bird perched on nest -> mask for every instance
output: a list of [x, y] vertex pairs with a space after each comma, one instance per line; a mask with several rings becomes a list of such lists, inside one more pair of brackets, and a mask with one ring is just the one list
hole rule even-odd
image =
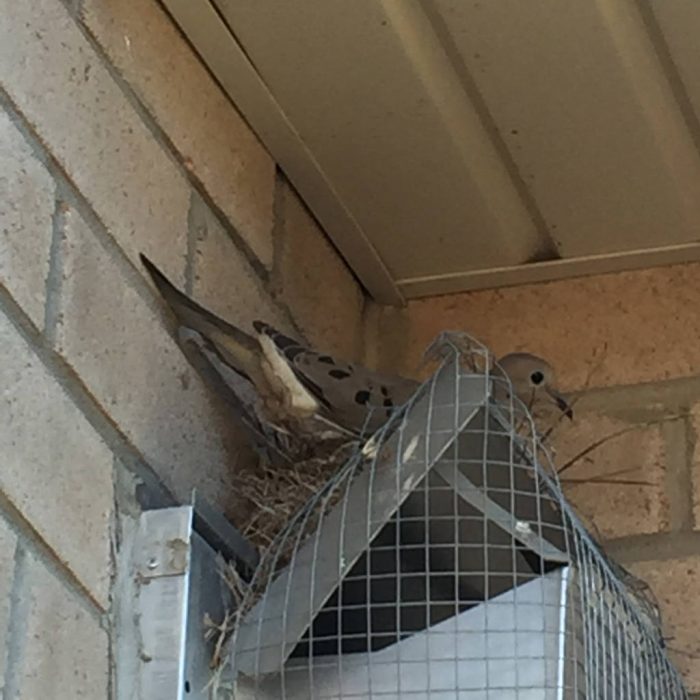
[[[262, 321], [253, 322], [255, 334], [248, 333], [227, 322], [205, 309], [174, 287], [152, 262], [142, 255], [141, 260], [163, 298], [175, 315], [181, 328], [198, 333], [203, 348], [211, 360], [233, 371], [253, 385], [258, 398], [254, 410], [258, 423], [273, 426], [277, 432], [322, 435], [368, 436], [382, 426], [397, 408], [405, 404], [419, 387], [419, 382], [402, 376], [379, 373], [357, 364], [344, 361], [305, 346]], [[515, 395], [525, 403], [545, 402], [570, 415], [571, 408], [557, 390], [553, 368], [542, 359], [524, 352], [504, 356], [498, 364], [498, 371], [509, 377]]]

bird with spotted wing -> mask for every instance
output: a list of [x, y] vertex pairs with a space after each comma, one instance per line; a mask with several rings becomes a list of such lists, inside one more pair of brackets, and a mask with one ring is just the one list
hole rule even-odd
[[395, 408], [405, 403], [419, 386], [417, 380], [375, 372], [361, 365], [340, 360], [310, 348], [261, 321], [253, 322], [254, 334], [248, 333], [220, 318], [198, 304], [176, 288], [151, 261], [142, 255], [141, 260], [163, 298], [174, 314], [181, 327], [197, 333], [201, 338], [207, 351], [222, 364], [252, 384], [260, 401], [264, 419], [285, 430], [297, 429], [311, 419], [318, 422], [318, 431], [324, 427], [355, 435], [372, 433], [384, 423]]
[[[358, 364], [341, 360], [313, 349], [282, 333], [263, 321], [254, 321], [253, 335], [223, 320], [198, 304], [176, 288], [143, 254], [141, 260], [163, 298], [174, 314], [181, 328], [198, 334], [210, 360], [218, 365], [220, 374], [230, 370], [253, 385], [258, 400], [255, 410], [259, 419], [284, 432], [331, 433], [355, 436], [370, 435], [383, 425], [395, 409], [404, 405], [419, 387], [419, 382], [409, 378], [377, 372]], [[503, 357], [496, 366], [509, 377], [514, 394], [528, 405], [537, 400], [554, 404], [568, 415], [572, 410], [557, 390], [554, 372], [548, 363], [534, 355], [515, 353]]]

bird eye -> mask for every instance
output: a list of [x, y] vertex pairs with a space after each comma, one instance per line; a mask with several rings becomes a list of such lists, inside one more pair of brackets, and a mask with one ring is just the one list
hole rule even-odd
[[531, 381], [533, 385], [540, 385], [544, 380], [544, 374], [540, 371], [534, 371], [530, 376]]

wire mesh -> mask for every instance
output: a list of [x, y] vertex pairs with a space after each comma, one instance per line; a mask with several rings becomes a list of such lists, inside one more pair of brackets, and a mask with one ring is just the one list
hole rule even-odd
[[529, 411], [513, 394], [506, 376], [494, 370], [487, 349], [469, 338], [450, 337], [443, 344], [447, 351], [441, 367], [403, 408], [307, 503], [268, 550], [245, 596], [232, 639], [231, 670], [236, 699], [449, 699], [558, 700], [564, 698], [614, 700], [674, 699], [687, 697], [678, 675], [665, 656], [656, 620], [618, 575], [621, 569], [608, 560], [566, 503]]

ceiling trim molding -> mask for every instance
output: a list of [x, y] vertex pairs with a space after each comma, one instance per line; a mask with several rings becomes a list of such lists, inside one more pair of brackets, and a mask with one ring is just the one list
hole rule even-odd
[[469, 271], [440, 275], [402, 279], [397, 282], [402, 292], [408, 299], [501, 287], [540, 283], [569, 278], [605, 274], [700, 261], [700, 242], [659, 248], [611, 253], [535, 263], [519, 266], [495, 268], [485, 270]]

